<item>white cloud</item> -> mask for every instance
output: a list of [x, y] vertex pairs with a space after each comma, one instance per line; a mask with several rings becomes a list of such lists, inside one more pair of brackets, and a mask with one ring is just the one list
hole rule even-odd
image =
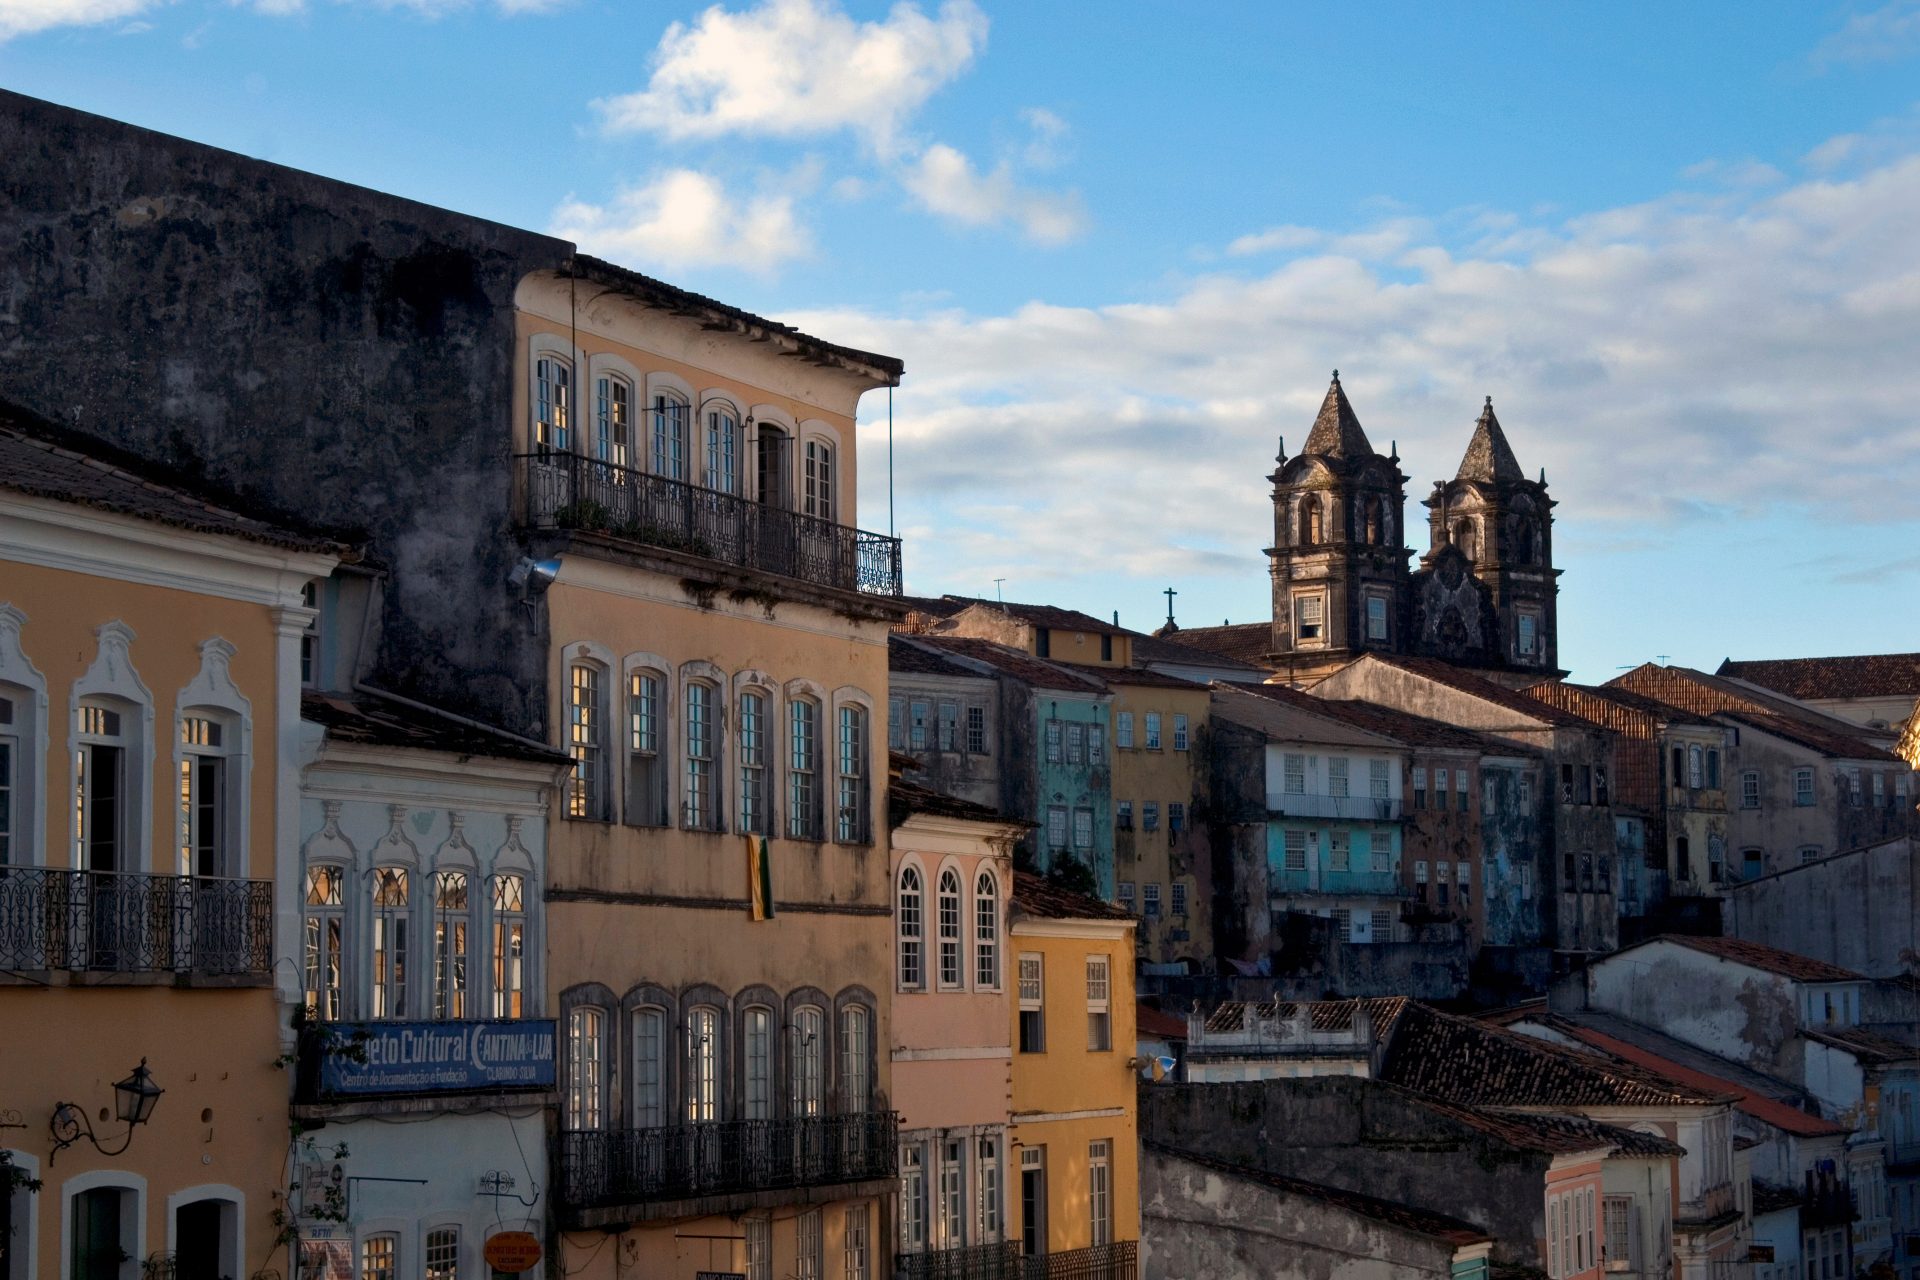
[[979, 172], [967, 156], [947, 144], [933, 144], [900, 174], [901, 183], [921, 206], [943, 218], [973, 227], [1009, 223], [1018, 227], [1029, 239], [1044, 244], [1060, 244], [1077, 237], [1085, 227], [1085, 217], [1076, 194], [1040, 192], [1021, 187], [1014, 179], [1009, 165], [1004, 162], [989, 173]]
[[1893, 0], [1879, 8], [1851, 16], [1841, 28], [1824, 39], [1815, 49], [1812, 56], [1815, 64], [1862, 63], [1898, 60], [1920, 52], [1920, 0]]
[[1300, 249], [1318, 244], [1326, 239], [1325, 233], [1312, 228], [1294, 225], [1281, 225], [1238, 237], [1229, 244], [1226, 251], [1230, 256], [1249, 256], [1268, 252]]
[[[1271, 526], [1264, 479], [1279, 435], [1298, 448], [1336, 364], [1376, 446], [1398, 439], [1416, 529], [1427, 485], [1454, 472], [1484, 394], [1491, 393], [1523, 466], [1547, 471], [1570, 535], [1659, 537], [1700, 522], [1809, 511], [1827, 528], [1857, 528], [1864, 549], [1881, 521], [1905, 517], [1920, 483], [1920, 363], [1912, 359], [1912, 335], [1920, 326], [1920, 241], [1910, 231], [1920, 199], [1920, 155], [1911, 153], [1850, 177], [1666, 198], [1559, 222], [1479, 216], [1456, 241], [1416, 217], [1393, 220], [1402, 250], [1382, 264], [1358, 252], [1369, 231], [1285, 229], [1274, 240], [1318, 248], [1261, 272], [1200, 275], [1162, 299], [1067, 307], [1036, 301], [1006, 313], [833, 311], [782, 317], [839, 342], [905, 357], [908, 377], [894, 399], [899, 504], [942, 530], [911, 549], [916, 584], [1067, 580], [1117, 572], [1218, 574], [1224, 564], [1257, 583]], [[1503, 228], [1497, 255], [1474, 241], [1489, 225]]]
[[155, 0], [0, 0], [0, 41], [64, 26], [91, 26], [128, 19], [155, 7]]
[[1063, 161], [1066, 143], [1071, 133], [1071, 128], [1063, 118], [1053, 111], [1039, 107], [1030, 107], [1020, 113], [1030, 132], [1030, 137], [1022, 152], [1023, 163], [1030, 168], [1043, 170], [1058, 167]]
[[856, 22], [833, 0], [767, 0], [736, 13], [715, 4], [689, 24], [670, 24], [655, 52], [651, 74], [645, 89], [594, 103], [610, 130], [654, 132], [673, 139], [708, 139], [734, 134], [797, 137], [847, 131], [863, 137], [882, 155], [892, 152], [901, 129], [932, 94], [967, 68], [984, 45], [989, 22], [973, 0], [947, 0], [932, 18], [912, 3], [897, 3], [882, 22]]
[[795, 216], [793, 195], [776, 191], [745, 199], [727, 191], [719, 180], [694, 170], [676, 168], [641, 186], [623, 191], [605, 206], [570, 200], [554, 212], [551, 233], [576, 242], [585, 251], [622, 262], [669, 268], [728, 266], [763, 274], [811, 251], [810, 237]]

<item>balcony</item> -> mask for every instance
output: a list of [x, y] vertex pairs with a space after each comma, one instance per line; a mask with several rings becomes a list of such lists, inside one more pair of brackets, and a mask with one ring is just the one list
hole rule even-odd
[[1366, 796], [1340, 796], [1294, 793], [1276, 793], [1268, 796], [1269, 818], [1314, 818], [1341, 819], [1358, 822], [1395, 822], [1403, 817], [1402, 801]]
[[518, 455], [516, 463], [524, 495], [526, 523], [534, 528], [571, 530], [721, 562], [744, 570], [775, 575], [834, 590], [895, 598], [903, 593], [900, 540], [769, 506], [735, 495], [568, 453]]
[[1017, 1242], [1010, 1242], [896, 1255], [895, 1280], [1135, 1280], [1137, 1273], [1137, 1241], [1124, 1241], [1081, 1249], [1037, 1255], [1021, 1255]]
[[563, 1131], [556, 1140], [560, 1198], [572, 1226], [588, 1227], [720, 1211], [719, 1200], [893, 1179], [896, 1172], [898, 1113], [887, 1111], [760, 1121], [732, 1121], [623, 1130]]
[[82, 983], [139, 982], [144, 975], [217, 985], [263, 985], [271, 980], [273, 906], [271, 881], [17, 867], [0, 867], [0, 970], [63, 973]]

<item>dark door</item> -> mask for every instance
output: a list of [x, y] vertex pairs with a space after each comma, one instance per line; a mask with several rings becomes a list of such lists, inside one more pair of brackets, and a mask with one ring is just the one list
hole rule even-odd
[[176, 1210], [175, 1231], [175, 1265], [174, 1280], [221, 1280], [220, 1264], [224, 1205], [220, 1201], [204, 1200], [182, 1205]]
[[1022, 1253], [1029, 1256], [1047, 1253], [1045, 1169], [1043, 1165], [1024, 1167], [1021, 1176], [1022, 1222]]
[[129, 1258], [122, 1243], [122, 1191], [115, 1188], [98, 1188], [81, 1192], [72, 1202], [72, 1229], [71, 1250], [73, 1280], [120, 1280], [123, 1263]]

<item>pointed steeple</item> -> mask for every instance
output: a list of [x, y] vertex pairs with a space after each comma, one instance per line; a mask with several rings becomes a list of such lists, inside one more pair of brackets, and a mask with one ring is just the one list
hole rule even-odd
[[1488, 395], [1471, 440], [1454, 479], [1489, 483], [1500, 482], [1525, 482], [1524, 474], [1500, 426]]
[[1374, 452], [1342, 387], [1336, 369], [1332, 381], [1301, 453], [1339, 458], [1358, 458], [1372, 456]]

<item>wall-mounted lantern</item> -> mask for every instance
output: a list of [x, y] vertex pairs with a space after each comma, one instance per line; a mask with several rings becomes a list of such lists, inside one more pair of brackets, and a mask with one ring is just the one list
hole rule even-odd
[[113, 1156], [121, 1154], [130, 1145], [134, 1129], [148, 1121], [163, 1090], [155, 1084], [144, 1057], [127, 1078], [114, 1084], [117, 1118], [127, 1125], [127, 1132], [119, 1146], [108, 1149], [94, 1133], [85, 1111], [76, 1103], [63, 1101], [56, 1104], [49, 1126], [54, 1143], [49, 1159], [50, 1167], [59, 1151], [73, 1145], [83, 1136], [103, 1155]]

